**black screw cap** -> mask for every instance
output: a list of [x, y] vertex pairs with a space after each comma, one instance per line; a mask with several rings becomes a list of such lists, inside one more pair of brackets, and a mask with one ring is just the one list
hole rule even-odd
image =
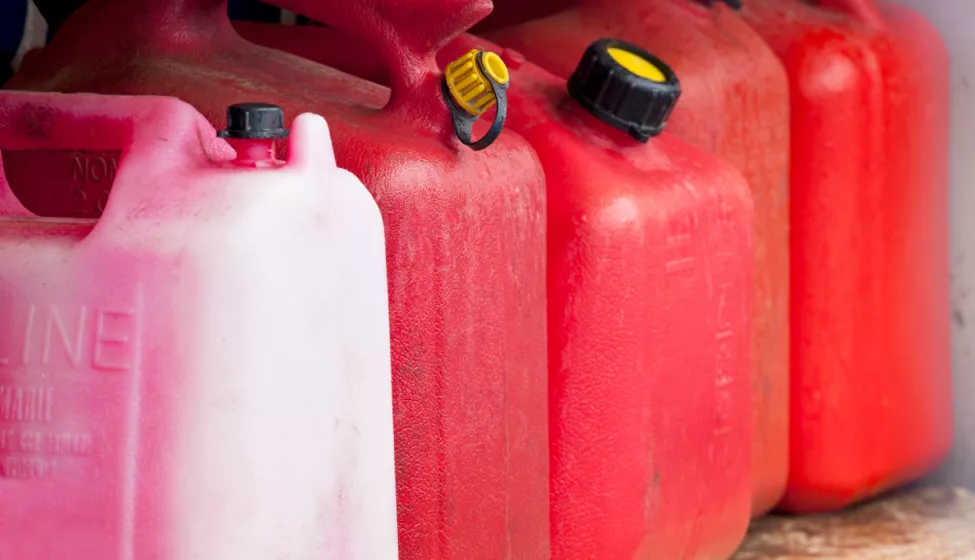
[[[591, 44], [585, 52], [574, 73], [568, 81], [569, 95], [596, 117], [608, 124], [627, 133], [639, 142], [645, 142], [661, 133], [676, 104], [681, 92], [680, 85], [675, 73], [666, 63], [648, 52], [624, 41], [613, 39], [601, 39]], [[652, 70], [659, 81], [636, 73], [618, 60], [620, 51], [625, 53], [644, 67]]]
[[231, 105], [227, 110], [227, 129], [217, 132], [218, 136], [222, 138], [251, 139], [279, 139], [288, 138], [289, 130], [284, 127], [284, 113], [281, 107], [272, 104], [253, 102]]

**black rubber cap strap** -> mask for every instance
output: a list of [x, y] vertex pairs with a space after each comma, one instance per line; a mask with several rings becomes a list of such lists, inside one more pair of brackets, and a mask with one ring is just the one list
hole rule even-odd
[[453, 126], [456, 135], [461, 142], [475, 151], [480, 151], [490, 146], [500, 135], [505, 125], [507, 110], [507, 84], [500, 84], [490, 77], [483, 64], [483, 51], [477, 53], [475, 60], [479, 71], [487, 78], [496, 99], [496, 113], [491, 126], [485, 135], [476, 141], [472, 140], [473, 126], [479, 116], [471, 115], [457, 106], [452, 99], [445, 80], [442, 84], [442, 92], [451, 114]]

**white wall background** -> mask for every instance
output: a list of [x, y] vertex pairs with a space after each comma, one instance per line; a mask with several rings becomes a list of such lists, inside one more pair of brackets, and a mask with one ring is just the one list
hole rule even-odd
[[975, 0], [897, 0], [901, 4], [922, 13], [938, 28], [951, 52], [951, 117], [950, 232], [952, 324], [952, 364], [954, 381], [956, 430], [953, 456], [934, 479], [975, 488]]

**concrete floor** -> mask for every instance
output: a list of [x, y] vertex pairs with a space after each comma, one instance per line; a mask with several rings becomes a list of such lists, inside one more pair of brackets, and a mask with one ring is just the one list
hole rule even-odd
[[745, 542], [733, 560], [806, 560], [810, 559], [859, 560], [975, 560], [975, 494], [967, 490], [948, 487], [928, 487], [914, 489], [888, 496], [835, 515], [796, 517], [772, 516], [755, 522]]

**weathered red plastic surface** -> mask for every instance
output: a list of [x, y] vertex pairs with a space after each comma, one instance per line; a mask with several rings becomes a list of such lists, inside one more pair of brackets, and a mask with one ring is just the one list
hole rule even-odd
[[[684, 94], [671, 120], [670, 132], [725, 158], [741, 170], [752, 187], [756, 221], [755, 260], [756, 264], [752, 342], [754, 411], [753, 479], [756, 515], [770, 509], [782, 494], [787, 472], [788, 398], [788, 152], [788, 90], [785, 72], [770, 49], [734, 12], [719, 2], [711, 8], [696, 0], [563, 0], [560, 6], [568, 8], [546, 18], [492, 32], [487, 36], [505, 47], [518, 49], [528, 58], [561, 77], [569, 77], [586, 46], [596, 38], [615, 37], [640, 45], [667, 61], [679, 74]], [[497, 5], [524, 4], [523, 0], [495, 0]]]
[[[508, 124], [533, 144], [547, 172], [548, 212], [549, 331], [553, 557], [559, 559], [726, 558], [740, 541], [750, 514], [750, 408], [747, 313], [750, 295], [752, 214], [748, 185], [736, 170], [716, 158], [667, 133], [643, 145], [593, 118], [568, 97], [564, 80], [485, 40], [466, 35], [446, 46], [438, 56], [442, 66], [476, 46], [501, 53], [511, 72]], [[354, 39], [333, 29], [244, 23], [237, 27], [258, 43], [288, 50], [380, 82], [386, 80], [380, 63]]]
[[801, 0], [749, 0], [744, 14], [782, 58], [789, 72], [792, 98], [792, 349], [793, 371], [790, 477], [782, 509], [800, 512], [834, 510], [919, 477], [945, 458], [951, 439], [947, 239], [947, 168], [948, 54], [930, 24], [906, 9], [889, 7], [882, 13], [872, 0], [823, 1], [819, 7]]
[[256, 44], [290, 53], [331, 67], [375, 83], [388, 86], [390, 78], [385, 64], [376, 49], [355, 37], [336, 29], [313, 25], [284, 25], [275, 23], [235, 20], [232, 27], [244, 38]]
[[[644, 145], [591, 116], [568, 96], [565, 82], [507, 50], [503, 55], [511, 73], [509, 125], [524, 136], [538, 152], [548, 179], [548, 277], [553, 559], [726, 558], [736, 549], [748, 525], [751, 503], [749, 449], [751, 437], [748, 315], [751, 292], [753, 210], [747, 183], [731, 165], [667, 133]], [[443, 66], [476, 46], [500, 52], [498, 47], [469, 35], [452, 42], [437, 56]]]
[[[54, 39], [8, 87], [42, 90], [169, 94], [193, 103], [215, 124], [222, 125], [228, 103], [259, 100], [281, 104], [291, 117], [309, 109], [329, 119], [339, 165], [356, 173], [376, 197], [386, 225], [392, 336], [400, 558], [417, 560], [548, 557], [549, 529], [544, 237], [544, 180], [536, 155], [519, 135], [506, 132], [490, 149], [476, 154], [453, 140], [449, 114], [443, 100], [433, 52], [487, 13], [490, 3], [455, 0], [375, 0], [368, 9], [360, 2], [327, 2], [328, 14], [309, 13], [370, 42], [383, 52], [393, 82], [390, 103], [381, 109], [387, 90], [299, 58], [246, 43], [230, 28], [224, 0], [93, 0], [67, 22]], [[71, 153], [55, 163], [33, 162], [10, 177], [16, 188], [18, 173], [29, 174], [60, 165], [66, 174], [72, 169]]]

